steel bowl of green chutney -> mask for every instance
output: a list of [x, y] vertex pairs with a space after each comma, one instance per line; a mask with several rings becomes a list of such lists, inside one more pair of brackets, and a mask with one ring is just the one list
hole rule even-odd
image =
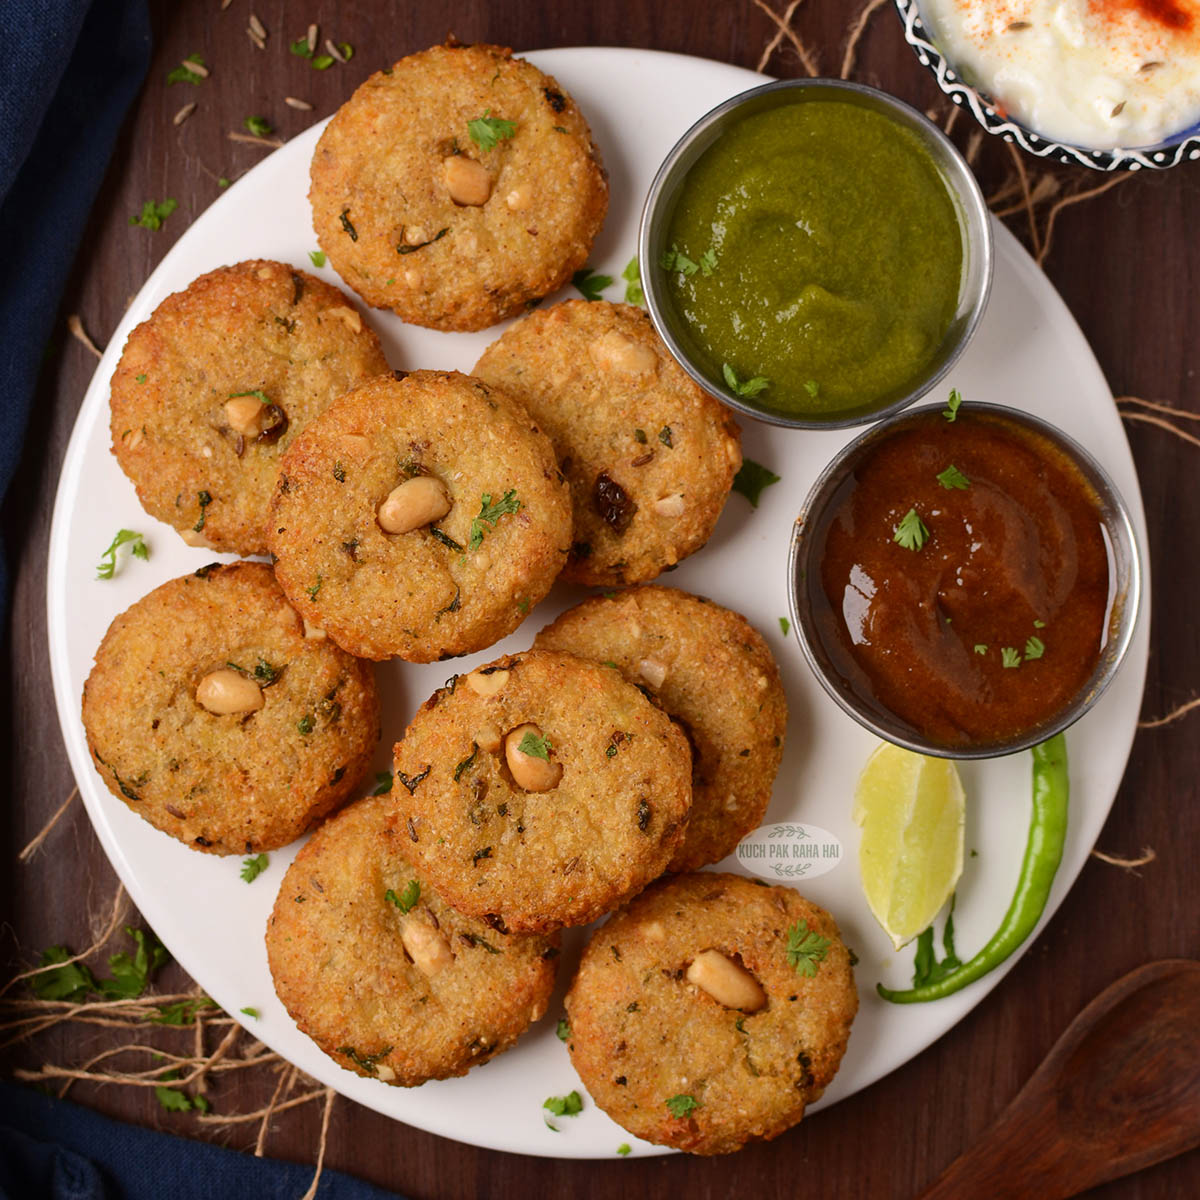
[[993, 252], [990, 218], [978, 184], [962, 156], [938, 128], [912, 108], [880, 90], [834, 79], [776, 81], [735, 96], [713, 109], [684, 134], [661, 165], [645, 201], [638, 240], [642, 285], [651, 318], [673, 355], [697, 383], [729, 406], [768, 423], [797, 428], [833, 429], [863, 424], [900, 410], [931, 390], [951, 369], [980, 322], [991, 287]]

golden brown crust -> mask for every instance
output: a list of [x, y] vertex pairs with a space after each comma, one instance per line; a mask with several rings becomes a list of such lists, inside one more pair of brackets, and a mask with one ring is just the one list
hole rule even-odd
[[[296, 608], [351, 653], [378, 660], [396, 655], [414, 662], [428, 662], [485, 648], [517, 627], [531, 607], [546, 595], [565, 558], [570, 532], [569, 494], [549, 443], [521, 406], [479, 380], [453, 372], [419, 371], [402, 378], [378, 377], [344, 396], [304, 432], [284, 458], [271, 512], [270, 541], [279, 581]], [[415, 475], [435, 476], [445, 487], [453, 506], [444, 518], [403, 534], [384, 532], [377, 511], [393, 489]], [[490, 503], [493, 519], [480, 521]]]
[[[111, 448], [149, 514], [177, 529], [191, 545], [241, 554], [266, 553], [265, 521], [280, 456], [310, 420], [358, 382], [388, 369], [379, 340], [344, 293], [314, 276], [283, 263], [254, 260], [212, 270], [162, 301], [151, 316], [131, 332], [112, 380]], [[276, 407], [262, 435], [244, 436], [231, 427], [226, 405], [237, 393], [261, 393]]]
[[[792, 890], [733, 875], [703, 872], [658, 882], [602, 926], [590, 941], [566, 999], [571, 1059], [595, 1103], [626, 1129], [644, 1139], [699, 1154], [731, 1153], [749, 1141], [774, 1138], [797, 1122], [833, 1079], [845, 1050], [858, 1003], [848, 953], [829, 914]], [[686, 978], [689, 967], [704, 950], [715, 950], [749, 970], [766, 994], [767, 1004], [755, 1013], [726, 1007]], [[788, 960], [789, 929], [814, 934], [829, 941], [810, 979]]]
[[[410, 839], [405, 851], [449, 902], [470, 916], [494, 916], [512, 930], [545, 930], [587, 923], [616, 906], [662, 872], [682, 837], [690, 800], [690, 759], [685, 739], [668, 719], [614, 670], [555, 652], [529, 651], [456, 678], [422, 706], [395, 751], [397, 808]], [[549, 791], [527, 792], [515, 783], [502, 742], [510, 732], [529, 721], [550, 743], [548, 761], [562, 766], [561, 781]]]
[[649, 689], [665, 712], [683, 725], [693, 752], [692, 805], [686, 837], [669, 864], [672, 871], [691, 871], [731, 854], [740, 839], [761, 824], [782, 756], [788, 708], [777, 666], [763, 637], [739, 614], [677, 589], [649, 586], [594, 597], [566, 612], [537, 636], [535, 647], [569, 652], [594, 661], [614, 664], [631, 682]]
[[525, 405], [551, 439], [571, 486], [573, 506], [573, 550], [563, 578], [596, 586], [645, 582], [701, 547], [711, 535], [741, 464], [740, 431], [729, 412], [691, 380], [669, 354], [644, 311], [628, 305], [577, 300], [530, 314], [490, 346], [476, 365], [474, 374], [504, 389]]
[[[114, 620], [101, 644], [84, 690], [82, 712], [90, 752], [109, 790], [150, 823], [193, 848], [216, 854], [240, 854], [273, 849], [291, 842], [355, 792], [379, 738], [379, 704], [371, 668], [324, 640], [307, 637], [300, 616], [287, 602], [265, 563], [240, 562], [210, 566], [162, 585]], [[260, 681], [263, 703], [259, 711], [216, 715], [196, 702], [197, 685], [209, 673], [237, 666], [241, 674]]]
[[[405, 836], [398, 829], [389, 796], [359, 801], [325, 824], [301, 850], [284, 878], [267, 930], [266, 945], [276, 991], [296, 1023], [323, 1051], [348, 1070], [398, 1086], [416, 1086], [428, 1080], [459, 1075], [510, 1047], [527, 1027], [544, 1014], [554, 983], [558, 938], [506, 935], [457, 913], [421, 882], [404, 857]], [[429, 976], [416, 965], [404, 942], [411, 923], [444, 943], [445, 966]]]
[[[342, 278], [370, 304], [395, 311], [403, 320], [441, 330], [477, 330], [516, 314], [566, 282], [584, 263], [607, 210], [608, 182], [584, 117], [556, 81], [501, 46], [438, 46], [407, 57], [367, 79], [335, 115], [319, 141], [312, 163], [310, 197], [318, 240]], [[479, 174], [486, 187], [485, 203], [455, 204], [448, 187], [447, 162]], [[485, 117], [514, 123], [514, 132], [486, 150], [472, 138], [467, 123]]]

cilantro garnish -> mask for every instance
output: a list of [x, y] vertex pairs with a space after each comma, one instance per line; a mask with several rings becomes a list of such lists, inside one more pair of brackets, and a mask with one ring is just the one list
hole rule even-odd
[[671, 248], [660, 255], [659, 266], [666, 271], [676, 271], [688, 276], [696, 274], [700, 269], [700, 264], [691, 259], [678, 249], [677, 245], [672, 244]]
[[950, 464], [946, 469], [936, 475], [937, 480], [943, 488], [966, 490], [969, 486], [969, 480], [954, 464]]
[[358, 240], [358, 235], [356, 230], [349, 217], [349, 207], [341, 211], [339, 218], [341, 224], [344, 232], [355, 242]]
[[[405, 243], [397, 244], [397, 252], [402, 255], [411, 254], [438, 241], [449, 232], [449, 227], [442, 227], [433, 237], [414, 245]], [[354, 235], [352, 240], [357, 240], [356, 235]]]
[[73, 956], [67, 947], [58, 945], [43, 951], [39, 966], [50, 967], [56, 964], [64, 964], [30, 977], [30, 986], [40, 1000], [79, 1002], [90, 992], [98, 990], [98, 984], [89, 968], [84, 964], [66, 962]]
[[1003, 647], [1001, 651], [1002, 665], [1005, 668], [1018, 668], [1021, 662], [1021, 654], [1013, 647]]
[[694, 1110], [703, 1106], [690, 1095], [684, 1094], [678, 1094], [666, 1099], [665, 1103], [672, 1115], [677, 1118], [685, 1118]]
[[715, 271], [717, 264], [717, 257], [715, 252], [711, 247], [701, 255], [699, 262], [699, 267], [702, 275], [706, 277], [711, 275]]
[[975, 653], [979, 655], [986, 655], [988, 648], [988, 644], [975, 644], [973, 648]]
[[390, 1053], [394, 1047], [390, 1044], [374, 1054], [362, 1055], [353, 1046], [343, 1046], [338, 1048], [337, 1052], [344, 1055], [357, 1065], [368, 1074], [373, 1076], [377, 1073], [376, 1064]]
[[143, 373], [139, 373], [139, 374], [135, 376], [136, 382], [139, 384], [144, 384], [147, 379], [147, 375]]
[[310, 735], [315, 726], [314, 717], [310, 714], [306, 714], [297, 724], [297, 729], [300, 734], [304, 736]]
[[90, 991], [111, 999], [131, 999], [142, 995], [153, 973], [169, 960], [169, 953], [150, 931], [125, 927], [126, 934], [133, 939], [137, 949], [132, 959], [123, 951], [109, 957], [109, 967], [113, 974], [111, 978], [97, 979], [85, 964], [68, 962], [73, 956], [67, 947], [61, 945], [52, 947], [42, 953], [40, 966], [50, 968], [30, 977], [30, 987], [40, 1000], [81, 1001]]
[[552, 748], [552, 745], [547, 737], [538, 735], [531, 730], [525, 733], [518, 747], [519, 752], [529, 756], [536, 757], [549, 762], [549, 752]]
[[[191, 1111], [194, 1102], [184, 1093], [174, 1088], [163, 1086], [155, 1086], [155, 1094], [161, 1107], [166, 1111], [181, 1112]], [[172, 1072], [173, 1077], [178, 1077], [178, 1072]], [[162, 1078], [168, 1078], [165, 1074]]]
[[309, 596], [311, 600], [315, 600], [321, 589], [323, 582], [323, 576], [318, 572], [315, 584], [304, 589]]
[[768, 487], [780, 481], [781, 477], [762, 465], [748, 458], [743, 460], [742, 466], [735, 475], [732, 485], [732, 489], [743, 495], [754, 509], [758, 507], [762, 492]]
[[501, 516], [518, 512], [522, 503], [517, 499], [515, 490], [509, 489], [502, 499], [493, 504], [491, 493], [484, 493], [481, 497], [481, 510], [478, 516], [472, 519], [468, 544], [468, 551], [476, 551], [482, 543], [485, 532], [485, 525], [493, 529]]
[[403, 914], [407, 914], [418, 903], [420, 896], [420, 885], [418, 879], [411, 879], [398, 896], [392, 889], [385, 890], [384, 899], [392, 904]]
[[219, 1006], [209, 997], [203, 995], [168, 1004], [156, 1006], [158, 1015], [145, 1017], [148, 1022], [181, 1027], [195, 1024], [197, 1014], [205, 1010], [219, 1011]]
[[1040, 629], [1045, 627], [1045, 622], [1039, 619], [1035, 619], [1033, 623], [1034, 627]]
[[811, 978], [816, 976], [819, 962], [824, 961], [832, 941], [809, 929], [806, 920], [802, 919], [789, 928], [786, 955], [788, 964], [794, 968], [798, 974]]
[[136, 531], [121, 529], [101, 557], [101, 561], [97, 566], [97, 578], [107, 580], [114, 578], [116, 567], [117, 552], [120, 547], [128, 544], [132, 555], [144, 561], [149, 559], [149, 549], [144, 540], [144, 535]]
[[1042, 640], [1036, 636], [1032, 636], [1027, 639], [1024, 650], [1025, 660], [1038, 659], [1044, 655], [1045, 650], [1045, 646]]
[[200, 74], [189, 69], [186, 64], [190, 63], [202, 67], [206, 66], [205, 60], [199, 53], [194, 53], [187, 56], [182, 63], [169, 72], [166, 79], [168, 85], [184, 82], [198, 85], [204, 77]]
[[314, 49], [309, 44], [307, 37], [301, 37], [290, 43], [289, 48], [291, 54], [304, 58], [311, 59], [314, 53]]
[[807, 394], [812, 398], [815, 399], [819, 396], [820, 388], [819, 382], [811, 379], [806, 381], [803, 385]]
[[622, 276], [626, 281], [626, 285], [624, 299], [626, 303], [636, 305], [644, 305], [645, 301], [643, 289], [641, 283], [639, 262], [636, 254], [623, 269]]
[[902, 547], [911, 551], [920, 550], [930, 535], [928, 529], [914, 508], [910, 508], [893, 531], [893, 541]]
[[943, 417], [949, 422], [954, 422], [956, 418], [958, 410], [962, 402], [961, 394], [956, 389], [952, 389], [949, 395], [947, 408], [942, 413]]
[[952, 894], [943, 934], [944, 959], [938, 961], [933, 947], [934, 932], [932, 924], [918, 936], [914, 963], [913, 984], [915, 988], [937, 983], [961, 967], [962, 963], [956, 954], [954, 942], [953, 917], [955, 898]]
[[369, 795], [374, 796], [379, 796], [388, 794], [392, 791], [393, 781], [393, 777], [390, 772], [385, 771], [376, 773], [376, 785]]
[[560, 1018], [557, 1023], [556, 1030], [556, 1035], [560, 1041], [567, 1042], [570, 1037], [570, 1027], [568, 1021], [564, 1018]]
[[272, 403], [264, 391], [259, 389], [235, 393], [229, 393], [229, 399], [252, 396], [258, 399], [262, 404], [267, 405]]
[[219, 188], [224, 189], [229, 187], [231, 182], [229, 178], [224, 176], [218, 177], [217, 183]]
[[240, 1008], [238, 1012], [256, 1019], [260, 1018], [261, 1014], [258, 1009], [250, 1006]]
[[253, 882], [269, 865], [269, 856], [265, 853], [260, 853], [244, 860], [240, 873], [241, 879], [247, 883]]
[[572, 278], [572, 283], [585, 299], [589, 301], [595, 301], [600, 300], [602, 291], [613, 283], [613, 277], [606, 275], [594, 273], [593, 269], [585, 267], [575, 272]]
[[129, 224], [153, 231], [160, 230], [164, 221], [175, 211], [178, 206], [177, 200], [173, 198], [168, 198], [161, 202], [150, 200], [145, 201], [142, 207], [141, 213], [130, 218]]
[[490, 116], [491, 108], [485, 110], [483, 116], [467, 122], [468, 134], [481, 151], [487, 152], [495, 148], [499, 142], [513, 137], [516, 131], [516, 122]]
[[197, 522], [193, 527], [193, 532], [199, 532], [203, 530], [206, 520], [206, 509], [212, 502], [211, 494], [207, 490], [201, 491], [197, 494], [200, 511], [200, 515]]
[[454, 782], [458, 782], [462, 774], [474, 764], [478, 753], [478, 744], [473, 742], [472, 752], [468, 757], [458, 763], [455, 768], [453, 775]]
[[785, 637], [789, 634], [790, 628], [790, 622], [788, 617], [779, 617], [778, 619], [780, 628], [782, 633]]
[[326, 253], [322, 250], [317, 250], [308, 252], [308, 256], [313, 266], [317, 268], [321, 268], [325, 266], [326, 262]]
[[270, 135], [275, 129], [265, 117], [253, 115], [244, 119], [243, 125], [253, 136], [265, 138]]
[[757, 395], [769, 386], [769, 379], [758, 375], [740, 382], [734, 369], [727, 363], [723, 363], [722, 370], [724, 381], [735, 395], [744, 398], [751, 398]]
[[430, 773], [432, 764], [425, 767], [422, 771], [412, 776], [410, 776], [401, 771], [396, 771], [395, 777], [406, 789], [410, 795], [414, 794], [415, 790], [419, 783], [427, 777]]
[[658, 432], [658, 441], [668, 448], [673, 448], [673, 434], [670, 426], [665, 426]]
[[631, 1154], [632, 1149], [629, 1143], [621, 1143], [618, 1147], [616, 1153], [620, 1156], [627, 1156]]
[[576, 1116], [583, 1110], [583, 1101], [579, 1092], [574, 1090], [565, 1096], [557, 1097], [553, 1095], [544, 1101], [543, 1108], [549, 1111], [553, 1116]]

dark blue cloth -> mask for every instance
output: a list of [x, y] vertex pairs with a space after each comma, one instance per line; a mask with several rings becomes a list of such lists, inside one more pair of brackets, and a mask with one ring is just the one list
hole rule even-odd
[[[311, 1183], [315, 1167], [262, 1158], [117, 1122], [76, 1105], [10, 1084], [0, 1082], [0, 1200], [299, 1200]], [[328, 1170], [322, 1173], [317, 1200], [398, 1200], [394, 1195], [341, 1173]]]
[[[145, 0], [0, 0], [0, 45], [4, 50], [0, 73], [0, 503], [4, 498], [22, 451], [30, 403], [66, 282], [124, 117], [145, 76], [152, 48]], [[0, 621], [7, 611], [7, 564], [0, 546]]]

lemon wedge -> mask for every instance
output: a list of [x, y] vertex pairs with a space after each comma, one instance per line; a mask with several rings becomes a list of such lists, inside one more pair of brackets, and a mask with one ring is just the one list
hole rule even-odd
[[872, 912], [898, 950], [929, 926], [954, 889], [963, 869], [965, 795], [953, 761], [929, 757], [885, 743], [870, 756], [856, 787], [853, 820], [863, 829], [859, 852], [862, 886]]

